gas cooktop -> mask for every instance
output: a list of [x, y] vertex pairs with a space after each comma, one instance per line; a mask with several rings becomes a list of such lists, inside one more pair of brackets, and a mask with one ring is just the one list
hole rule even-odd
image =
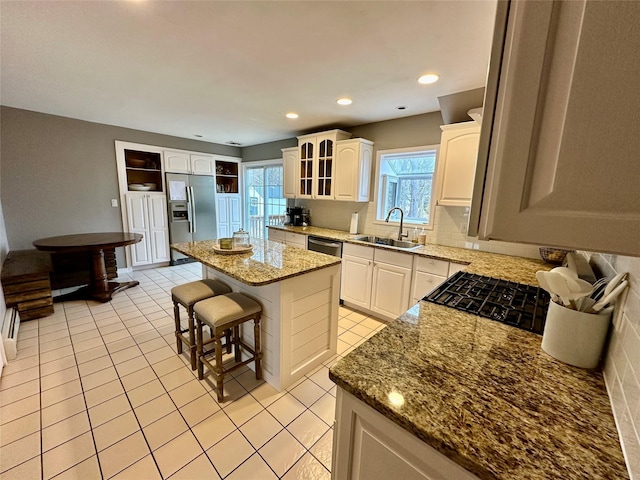
[[544, 330], [544, 325], [550, 297], [547, 292], [534, 286], [517, 283], [469, 273], [461, 271], [451, 277], [423, 298], [423, 300], [452, 308], [493, 320], [541, 335]]

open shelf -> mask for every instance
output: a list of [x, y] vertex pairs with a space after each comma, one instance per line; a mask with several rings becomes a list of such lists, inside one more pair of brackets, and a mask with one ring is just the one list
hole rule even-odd
[[[154, 192], [163, 192], [163, 187], [161, 161], [161, 157], [160, 153], [148, 152], [125, 149], [125, 161], [127, 181], [127, 185], [136, 184], [155, 184], [155, 188], [148, 190]], [[135, 191], [130, 188], [127, 189], [130, 191]]]
[[216, 191], [219, 193], [239, 193], [238, 176], [238, 164], [234, 162], [216, 161]]

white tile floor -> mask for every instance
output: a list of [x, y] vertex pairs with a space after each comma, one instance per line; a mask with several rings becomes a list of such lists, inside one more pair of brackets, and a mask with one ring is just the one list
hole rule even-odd
[[280, 393], [262, 381], [257, 381], [252, 371], [241, 369], [225, 382], [225, 402], [219, 404], [209, 380], [198, 381], [185, 354], [176, 355], [170, 290], [173, 286], [202, 278], [199, 263], [139, 271], [131, 275], [140, 285], [115, 295], [111, 303], [71, 302], [55, 304], [55, 315], [20, 324], [17, 359], [5, 367], [0, 383], [0, 477], [4, 479], [162, 479], [326, 479], [330, 478], [333, 418], [335, 406], [335, 385], [328, 379], [328, 365], [385, 326], [382, 322], [340, 306], [338, 356], [326, 362], [287, 390]]

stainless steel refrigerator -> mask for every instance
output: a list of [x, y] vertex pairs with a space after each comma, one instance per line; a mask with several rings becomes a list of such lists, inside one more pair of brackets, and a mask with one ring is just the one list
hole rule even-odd
[[[215, 196], [216, 188], [215, 178], [211, 176], [194, 175], [167, 173], [166, 178], [167, 190], [169, 194], [168, 208], [170, 243], [177, 243], [201, 240], [217, 239], [216, 200]], [[191, 261], [187, 257], [171, 249], [171, 265]]]

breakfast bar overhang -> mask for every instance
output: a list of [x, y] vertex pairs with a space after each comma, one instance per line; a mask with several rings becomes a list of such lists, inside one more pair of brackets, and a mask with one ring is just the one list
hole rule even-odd
[[[276, 389], [283, 390], [336, 354], [341, 259], [267, 240], [255, 240], [252, 252], [240, 254], [221, 254], [213, 252], [217, 242], [212, 240], [173, 244], [171, 248], [203, 264], [203, 278], [217, 279], [227, 284], [234, 291], [243, 293], [258, 301], [262, 305], [263, 311], [261, 326], [263, 357], [262, 367], [264, 379]], [[242, 328], [242, 335], [249, 343], [253, 342], [252, 328]]]

